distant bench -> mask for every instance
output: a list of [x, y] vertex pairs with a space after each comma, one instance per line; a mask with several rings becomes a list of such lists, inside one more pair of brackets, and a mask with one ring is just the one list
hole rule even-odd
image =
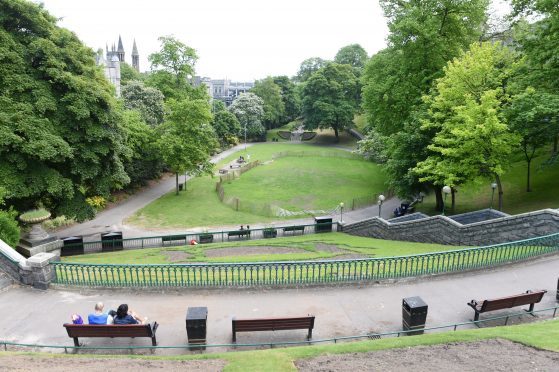
[[547, 291], [545, 290], [532, 291], [528, 290], [526, 293], [505, 297], [486, 300], [473, 300], [467, 304], [474, 309], [475, 313], [474, 321], [479, 321], [479, 314], [490, 311], [506, 309], [519, 306], [530, 305], [528, 312], [533, 312], [535, 303], [539, 303]]
[[250, 235], [250, 230], [237, 230], [235, 231], [231, 231], [227, 233], [228, 237], [228, 241], [231, 237], [242, 237], [249, 238], [251, 234]]
[[283, 318], [275, 318], [237, 319], [233, 318], [232, 323], [232, 336], [233, 342], [236, 342], [236, 333], [239, 332], [266, 331], [287, 330], [304, 329], [308, 329], [307, 340], [312, 339], [312, 331], [314, 327], [314, 323], [315, 317], [310, 315], [305, 317]]
[[156, 346], [156, 331], [158, 327], [158, 322], [153, 322], [155, 323], [142, 325], [137, 324], [131, 325], [110, 325], [66, 324], [62, 325], [66, 328], [69, 337], [73, 338], [75, 347], [80, 347], [78, 337], [86, 337], [90, 338], [95, 337], [108, 337], [112, 338], [117, 337], [127, 337], [131, 338], [140, 337], [146, 337], [151, 338], [153, 346]]
[[305, 229], [305, 227], [304, 225], [301, 225], [297, 226], [290, 226], [283, 228], [284, 233], [287, 232], [293, 232], [293, 233], [297, 231], [301, 231], [301, 234], [303, 234]]
[[180, 241], [184, 241], [186, 243], [187, 236], [185, 235], [169, 235], [167, 236], [163, 236], [162, 238], [162, 242], [164, 246], [166, 242]]

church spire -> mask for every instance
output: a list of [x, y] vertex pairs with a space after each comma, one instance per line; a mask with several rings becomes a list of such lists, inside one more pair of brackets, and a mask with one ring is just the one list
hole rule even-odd
[[139, 73], [139, 55], [135, 39], [134, 38], [132, 53], [132, 65]]
[[118, 47], [117, 52], [118, 58], [120, 62], [124, 62], [125, 60], [125, 53], [121, 37], [119, 34]]

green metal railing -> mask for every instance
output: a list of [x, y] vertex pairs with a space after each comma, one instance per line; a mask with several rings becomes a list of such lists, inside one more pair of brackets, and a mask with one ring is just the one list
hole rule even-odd
[[130, 265], [126, 264], [86, 264], [54, 262], [55, 283], [78, 286], [129, 287], [214, 287], [237, 286], [277, 286], [378, 280], [400, 278], [486, 268], [523, 260], [559, 251], [559, 234], [545, 236], [519, 241], [482, 247], [405, 256], [346, 260], [259, 262], [246, 263], [162, 264]]

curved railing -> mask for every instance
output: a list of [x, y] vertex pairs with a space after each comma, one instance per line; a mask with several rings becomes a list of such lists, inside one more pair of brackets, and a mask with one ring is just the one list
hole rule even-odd
[[490, 246], [396, 257], [342, 260], [263, 262], [243, 263], [159, 264], [138, 265], [118, 264], [88, 264], [53, 262], [56, 275], [54, 283], [81, 286], [136, 287], [213, 287], [236, 286], [274, 286], [379, 280], [409, 277], [487, 268], [557, 252], [559, 248], [559, 233], [547, 236]]

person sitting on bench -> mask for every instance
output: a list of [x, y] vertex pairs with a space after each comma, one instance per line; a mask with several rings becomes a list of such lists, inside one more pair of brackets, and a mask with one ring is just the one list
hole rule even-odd
[[121, 304], [118, 308], [115, 316], [113, 320], [113, 324], [118, 325], [118, 324], [122, 325], [127, 324], [147, 324], [148, 317], [143, 318], [141, 317], [133, 311], [128, 309], [128, 304]]
[[103, 302], [99, 302], [95, 304], [94, 313], [88, 314], [88, 324], [113, 324], [113, 319], [116, 313], [113, 309], [108, 313], [104, 312], [104, 306]]

